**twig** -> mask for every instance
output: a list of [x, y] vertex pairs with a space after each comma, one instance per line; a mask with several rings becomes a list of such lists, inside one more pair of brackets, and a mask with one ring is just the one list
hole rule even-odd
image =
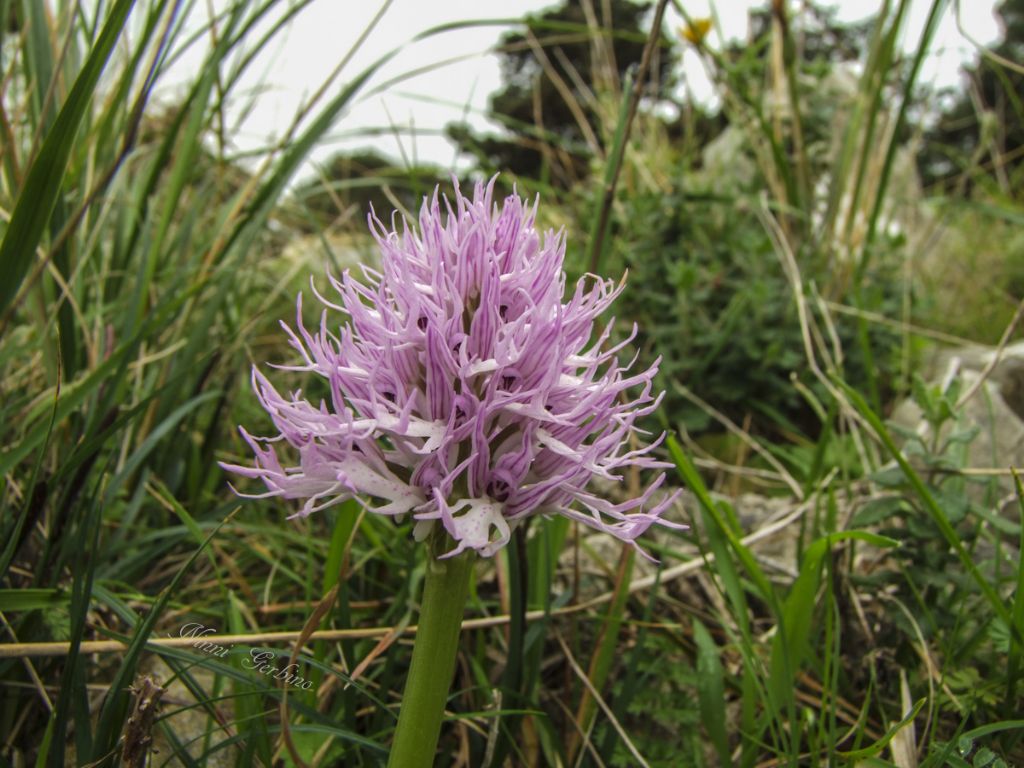
[[[210, 634], [201, 639], [223, 646], [239, 644], [257, 645], [298, 641], [303, 633], [298, 631], [280, 631], [259, 633], [222, 635]], [[70, 643], [66, 642], [0, 643], [0, 658], [43, 657], [60, 657], [69, 653]], [[394, 626], [316, 631], [309, 635], [306, 642], [374, 638], [383, 637], [394, 631]], [[740, 542], [747, 547], [773, 535], [794, 522], [807, 512], [810, 502], [805, 502], [784, 516], [743, 537]], [[532, 621], [586, 611], [611, 601], [615, 593], [607, 592], [586, 601], [548, 611], [536, 610], [526, 612], [526, 621]], [[712, 552], [705, 558], [697, 558], [663, 570], [660, 575], [660, 584], [697, 572], [715, 560]], [[80, 654], [121, 653], [127, 649], [127, 643], [117, 640], [100, 640], [80, 642]], [[191, 637], [150, 638], [146, 645], [153, 650], [164, 648], [186, 648], [196, 645], [199, 639]], [[510, 615], [502, 614], [497, 616], [468, 619], [462, 622], [462, 631], [502, 626], [510, 622]], [[656, 574], [633, 580], [629, 586], [630, 594], [649, 589], [658, 581]], [[415, 634], [418, 625], [409, 625], [403, 630], [402, 635]]]
[[969, 34], [963, 25], [961, 15], [961, 4], [958, 0], [956, 3], [956, 10], [955, 17], [957, 29], [962, 36], [975, 46], [979, 55], [1019, 74], [1024, 74], [1024, 66], [998, 54], [992, 50], [990, 46], [986, 46]]
[[600, 693], [591, 682], [587, 674], [577, 663], [560, 633], [556, 633], [556, 638], [564, 654], [567, 661], [592, 698], [605, 714], [613, 728], [638, 764], [644, 768], [649, 768], [649, 765], [636, 748], [612, 711], [604, 700]]
[[831, 311], [850, 316], [857, 317], [907, 333], [945, 343], [966, 346], [974, 343], [972, 340], [899, 320], [895, 320], [879, 313], [861, 309], [834, 301], [824, 300], [824, 305]]
[[[45, 686], [31, 662], [28, 658], [23, 658], [25, 668], [32, 682], [34, 689], [38, 692], [47, 711], [52, 715], [54, 711], [53, 705], [45, 690]], [[13, 628], [9, 623], [4, 615], [0, 612], [0, 621], [11, 637], [17, 641], [17, 637]]]
[[674, 386], [681, 395], [705, 411], [765, 460], [768, 464], [774, 468], [782, 480], [790, 489], [798, 500], [802, 501], [804, 497], [804, 491], [794, 477], [778, 460], [747, 432], [722, 413], [702, 399], [684, 385], [678, 382], [673, 382]]
[[561, 96], [580, 129], [581, 133], [591, 151], [597, 156], [601, 155], [600, 143], [585, 114], [568, 86], [553, 65], [532, 31], [527, 29], [526, 38], [534, 55], [540, 63], [543, 70]]

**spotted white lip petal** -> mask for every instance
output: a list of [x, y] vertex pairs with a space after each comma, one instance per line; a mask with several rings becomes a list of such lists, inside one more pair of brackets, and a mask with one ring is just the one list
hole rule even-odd
[[594, 476], [617, 481], [625, 467], [665, 468], [651, 453], [660, 440], [636, 446], [637, 421], [658, 406], [651, 384], [658, 366], [631, 373], [635, 360], [621, 366], [616, 355], [630, 344], [637, 331], [613, 343], [612, 324], [596, 325], [624, 286], [588, 274], [566, 294], [564, 233], [538, 233], [535, 224], [537, 204], [528, 205], [514, 192], [497, 206], [493, 179], [465, 197], [455, 183], [455, 198], [442, 201], [437, 191], [422, 204], [417, 225], [390, 228], [372, 215], [369, 224], [381, 254], [381, 269], [361, 268], [359, 280], [348, 271], [328, 281], [336, 296], [325, 298], [314, 284], [312, 294], [323, 305], [314, 331], [302, 325], [302, 296], [296, 303], [296, 330], [286, 327], [287, 344], [298, 353], [295, 362], [271, 367], [322, 378], [326, 400], [313, 402], [298, 389], [285, 396], [260, 370], [253, 370], [253, 387], [278, 433], [259, 438], [241, 430], [255, 457], [254, 466], [222, 464], [229, 471], [264, 483], [267, 495], [302, 501], [301, 517], [354, 497], [375, 514], [413, 517], [417, 541], [441, 524], [456, 544], [449, 554], [472, 550], [489, 557], [506, 545], [517, 524], [533, 514], [562, 514], [631, 543], [652, 524], [679, 527], [660, 518], [669, 502], [651, 504], [652, 494], [665, 479], [657, 476], [641, 497], [614, 504], [586, 490]]
[[511, 536], [512, 524], [505, 518], [503, 504], [486, 497], [459, 500], [449, 507], [446, 501], [438, 494], [437, 501], [443, 525], [457, 545], [453, 550], [444, 554], [444, 558], [455, 556], [466, 549], [473, 549], [483, 556], [490, 556], [507, 544]]

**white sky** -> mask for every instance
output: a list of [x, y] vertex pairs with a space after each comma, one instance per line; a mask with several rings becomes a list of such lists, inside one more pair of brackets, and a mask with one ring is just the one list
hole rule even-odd
[[[314, 160], [324, 160], [340, 150], [373, 147], [388, 155], [430, 160], [448, 168], [455, 157], [453, 148], [441, 134], [445, 125], [466, 115], [475, 127], [485, 127], [488, 96], [501, 85], [497, 57], [486, 52], [509, 26], [489, 25], [448, 32], [410, 44], [412, 38], [432, 26], [469, 19], [510, 19], [554, 5], [550, 0], [396, 0], [341, 74], [329, 96], [369, 64], [391, 49], [402, 48], [399, 54], [377, 73], [355, 105], [338, 120], [334, 130], [314, 153]], [[253, 105], [231, 104], [237, 115], [249, 107], [248, 116], [230, 132], [239, 150], [244, 151], [260, 147], [286, 130], [298, 108], [345, 56], [382, 5], [378, 1], [314, 0], [252, 67], [246, 85], [259, 95]], [[959, 33], [952, 9], [944, 17], [920, 81], [946, 85], [957, 83], [960, 62], [974, 60], [975, 47]], [[747, 34], [747, 9], [767, 4], [765, 0], [683, 0], [690, 17], [710, 16], [713, 4], [724, 39], [744, 39]], [[959, 0], [963, 29], [979, 43], [991, 43], [1000, 33], [993, 12], [994, 0]], [[697, 54], [689, 48], [682, 59], [686, 87], [699, 99], [711, 98], [711, 89]], [[930, 6], [929, 0], [914, 0], [902, 47], [914, 50]], [[882, 4], [877, 0], [848, 1], [831, 5], [841, 7], [840, 20], [853, 20], [872, 15]], [[388, 79], [450, 59], [460, 60], [371, 93]], [[665, 28], [670, 37], [677, 38], [682, 19], [670, 7]], [[198, 51], [183, 60], [180, 77], [191, 77], [201, 57]], [[397, 135], [368, 135], [369, 130], [393, 126]], [[709, 44], [719, 47], [723, 38], [713, 32]], [[214, 0], [214, 7], [223, 7], [223, 0]]]

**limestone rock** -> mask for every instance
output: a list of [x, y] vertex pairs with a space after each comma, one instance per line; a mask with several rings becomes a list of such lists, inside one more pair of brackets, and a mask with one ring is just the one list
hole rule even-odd
[[[962, 394], [974, 390], [973, 395], [963, 403], [955, 424], [949, 424], [943, 428], [943, 436], [948, 435], [950, 430], [976, 427], [979, 433], [967, 446], [966, 467], [1001, 469], [1024, 467], [1024, 341], [1005, 347], [979, 386], [979, 380], [996, 358], [996, 349], [981, 347], [972, 347], [943, 351], [936, 355], [929, 368], [928, 379], [947, 387], [955, 378], [960, 380]], [[925, 436], [929, 428], [920, 409], [913, 401], [907, 400], [893, 411], [892, 422]], [[1012, 476], [1000, 477], [1000, 486], [1003, 492], [1012, 494], [1014, 486]]]

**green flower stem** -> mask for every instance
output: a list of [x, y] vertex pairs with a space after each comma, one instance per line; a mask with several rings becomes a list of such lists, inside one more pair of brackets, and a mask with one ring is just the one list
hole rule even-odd
[[433, 765], [444, 709], [454, 672], [459, 637], [474, 559], [473, 552], [446, 559], [437, 558], [455, 546], [446, 535], [433, 536], [427, 567], [419, 622], [414, 645], [413, 654], [387, 768], [428, 768]]

